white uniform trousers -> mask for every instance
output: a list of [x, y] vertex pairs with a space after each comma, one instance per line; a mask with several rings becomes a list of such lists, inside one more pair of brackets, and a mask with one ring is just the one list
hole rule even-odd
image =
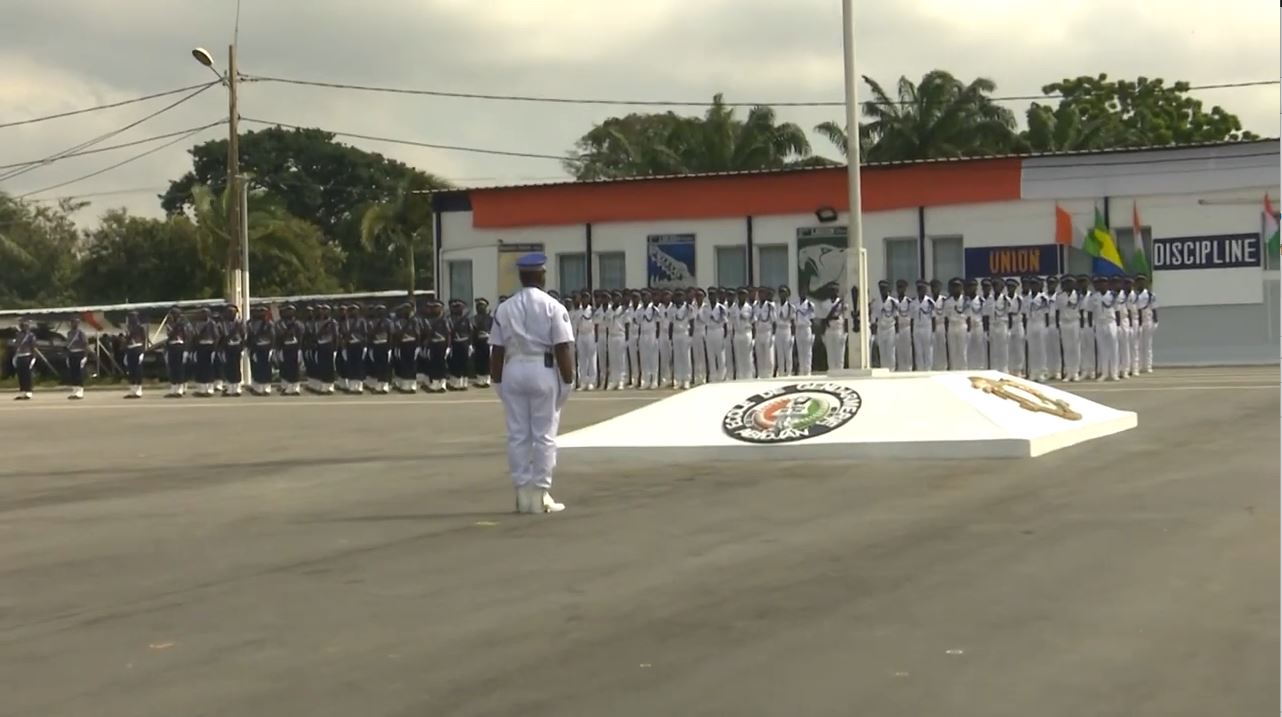
[[646, 336], [641, 336], [639, 343], [640, 363], [641, 367], [639, 388], [656, 388], [659, 380], [659, 346], [657, 338]]
[[1110, 322], [1101, 326], [1097, 325], [1095, 333], [1098, 377], [1116, 381], [1119, 375], [1117, 339], [1117, 326]]
[[1088, 325], [1081, 327], [1079, 343], [1081, 354], [1080, 374], [1083, 380], [1096, 378], [1099, 374], [1096, 359], [1097, 349], [1095, 341], [1095, 331], [1093, 326]]
[[763, 330], [757, 326], [754, 336], [755, 365], [757, 378], [772, 378], [774, 373], [774, 344], [772, 332]]
[[693, 380], [691, 355], [692, 337], [678, 333], [673, 338], [673, 374], [675, 383], [679, 386], [689, 385]]
[[1044, 380], [1047, 375], [1047, 360], [1046, 356], [1047, 332], [1041, 316], [1031, 317], [1027, 331], [1028, 368], [1027, 377], [1033, 380]]
[[627, 338], [628, 366], [628, 379], [629, 385], [637, 386], [641, 385], [642, 364], [641, 363], [639, 345], [639, 338], [635, 329], [632, 329], [632, 334]]
[[708, 365], [709, 382], [723, 382], [727, 380], [728, 373], [727, 366], [725, 336], [719, 328], [708, 333], [705, 339], [709, 366]]
[[989, 356], [991, 369], [1005, 373], [1010, 373], [1010, 352], [1011, 346], [1009, 328], [999, 321], [992, 324], [990, 339]]
[[1131, 349], [1132, 345], [1131, 328], [1128, 324], [1123, 324], [1118, 327], [1118, 371], [1120, 377], [1127, 377], [1131, 372]]
[[556, 461], [556, 437], [559, 424], [560, 412], [557, 408], [560, 392], [570, 387], [562, 387], [557, 370], [545, 366], [543, 357], [518, 356], [510, 358], [503, 370], [503, 380], [497, 390], [504, 408], [508, 434], [508, 459], [510, 473], [515, 487], [532, 485], [545, 489], [550, 488]]
[[693, 377], [693, 385], [699, 385], [709, 380], [709, 363], [707, 353], [706, 331], [701, 331], [692, 335], [691, 351], [692, 355]]
[[1060, 336], [1063, 353], [1063, 379], [1070, 381], [1080, 381], [1081, 365], [1081, 353], [1080, 326], [1071, 322], [1060, 326]]
[[970, 328], [968, 335], [967, 360], [967, 369], [988, 369], [988, 353], [987, 338], [980, 322], [976, 322]]
[[733, 339], [734, 379], [741, 380], [753, 378], [753, 339], [750, 333], [736, 332]]
[[1063, 374], [1062, 346], [1059, 328], [1054, 323], [1056, 319], [1052, 315], [1051, 319], [1052, 323], [1046, 330], [1047, 371], [1052, 378], [1062, 378]]
[[576, 351], [576, 363], [578, 382], [580, 389], [592, 390], [597, 383], [597, 350], [595, 336], [591, 334], [582, 334], [576, 337], [575, 345]]
[[[948, 354], [946, 333], [942, 325], [933, 332], [932, 348], [933, 352], [933, 370], [943, 371], [948, 369], [947, 352]], [[938, 322], [942, 324], [942, 319], [937, 319]]]
[[900, 372], [911, 372], [913, 369], [913, 345], [911, 328], [899, 328], [896, 333], [895, 340], [895, 366], [894, 370]]
[[1017, 320], [1016, 324], [1012, 325], [1009, 334], [1009, 342], [1008, 353], [1010, 372], [1015, 375], [1025, 375], [1027, 360], [1027, 345], [1024, 327], [1021, 320]]
[[1131, 361], [1131, 376], [1140, 373], [1140, 357], [1141, 329], [1138, 323], [1133, 323], [1130, 329], [1130, 333], [1131, 349], [1130, 353]]
[[879, 367], [895, 371], [895, 346], [896, 334], [893, 327], [886, 327], [878, 325], [874, 325], [875, 344], [879, 355]]
[[949, 370], [966, 370], [968, 366], [967, 351], [969, 343], [967, 330], [963, 327], [947, 330], [947, 364]]
[[658, 379], [660, 384], [664, 386], [670, 386], [673, 380], [672, 353], [672, 342], [670, 336], [660, 335], [658, 343], [658, 352], [659, 370]]
[[829, 326], [823, 334], [823, 340], [827, 357], [827, 365], [829, 370], [839, 370], [845, 368], [845, 356], [847, 339], [846, 333], [839, 328]]
[[1155, 325], [1151, 323], [1143, 323], [1140, 328], [1139, 345], [1139, 354], [1140, 370], [1145, 373], [1152, 372], [1153, 366], [1153, 342], [1155, 331]]
[[797, 358], [797, 375], [805, 376], [812, 373], [812, 364], [814, 337], [812, 331], [808, 328], [797, 330], [794, 342]]
[[935, 340], [934, 331], [914, 331], [912, 337], [913, 341], [915, 370], [922, 371], [935, 370], [934, 344]]
[[792, 331], [788, 329], [781, 330], [776, 327], [774, 338], [774, 364], [780, 376], [793, 376], [793, 338]]
[[627, 342], [625, 336], [609, 335], [607, 339], [608, 363], [609, 374], [608, 379], [610, 387], [616, 388], [626, 385], [628, 381]]

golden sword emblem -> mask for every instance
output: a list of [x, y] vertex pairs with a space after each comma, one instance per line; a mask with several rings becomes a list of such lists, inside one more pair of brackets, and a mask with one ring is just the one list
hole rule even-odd
[[1067, 401], [1060, 399], [1052, 399], [1033, 386], [1010, 379], [993, 379], [973, 375], [970, 379], [972, 387], [1003, 399], [1014, 401], [1027, 411], [1045, 413], [1058, 416], [1067, 420], [1081, 420], [1082, 415], [1071, 409]]

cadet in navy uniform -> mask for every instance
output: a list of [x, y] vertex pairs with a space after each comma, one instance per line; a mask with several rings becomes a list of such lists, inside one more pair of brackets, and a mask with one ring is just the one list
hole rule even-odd
[[439, 300], [431, 299], [426, 304], [426, 316], [423, 322], [422, 338], [424, 355], [426, 360], [425, 372], [428, 378], [427, 391], [437, 393], [444, 393], [446, 389], [446, 382], [448, 370], [447, 361], [447, 353], [450, 332], [449, 323], [443, 313], [443, 305]]
[[333, 318], [336, 328], [336, 339], [334, 343], [335, 357], [334, 361], [336, 378], [335, 383], [337, 389], [345, 393], [350, 391], [349, 385], [350, 375], [346, 353], [347, 337], [350, 323], [349, 306], [345, 304], [338, 304], [333, 308], [334, 314]]
[[340, 340], [337, 321], [330, 316], [330, 306], [322, 304], [318, 308], [319, 315], [315, 323], [315, 331], [316, 353], [315, 358], [318, 382], [314, 385], [316, 392], [326, 395], [332, 394], [334, 390], [336, 364], [335, 363], [336, 352], [340, 349]]
[[241, 366], [246, 336], [245, 324], [239, 317], [237, 306], [228, 305], [224, 307], [222, 324], [220, 328], [221, 340], [222, 377], [225, 383], [221, 394], [226, 397], [241, 397], [243, 379]]
[[248, 329], [250, 348], [250, 366], [251, 378], [250, 389], [253, 394], [260, 396], [269, 395], [271, 391], [272, 367], [272, 355], [276, 343], [275, 326], [269, 316], [267, 307], [259, 306], [254, 309], [255, 317], [250, 323]]
[[468, 386], [468, 374], [470, 362], [470, 356], [474, 331], [471, 318], [465, 312], [466, 305], [461, 299], [451, 299], [450, 304], [450, 314], [448, 322], [450, 344], [448, 358], [448, 389], [456, 391], [466, 390]]
[[475, 302], [475, 311], [473, 319], [473, 352], [472, 356], [475, 374], [475, 385], [479, 387], [490, 387], [490, 372], [489, 359], [490, 355], [489, 340], [494, 318], [489, 312], [489, 305], [487, 300], [479, 297]]
[[142, 397], [143, 368], [143, 358], [148, 345], [147, 331], [137, 311], [132, 311], [127, 314], [125, 336], [125, 367], [129, 384], [129, 391], [124, 397], [128, 399], [138, 399]]
[[398, 318], [395, 323], [394, 337], [396, 345], [396, 391], [403, 393], [415, 393], [417, 389], [418, 375], [420, 322], [413, 312], [413, 305], [406, 303], [397, 307]]
[[317, 371], [315, 360], [315, 329], [314, 308], [305, 306], [298, 311], [298, 321], [302, 336], [300, 345], [303, 369], [309, 391], [314, 388]]
[[19, 330], [14, 344], [13, 365], [17, 373], [19, 384], [19, 390], [15, 400], [31, 400], [33, 395], [33, 371], [36, 358], [36, 337], [31, 328], [31, 322], [29, 318], [23, 316], [19, 321]]
[[342, 379], [341, 387], [346, 393], [363, 394], [366, 375], [366, 350], [368, 339], [369, 326], [366, 320], [362, 317], [358, 306], [349, 304], [345, 307], [347, 317], [342, 331], [344, 363], [345, 372]]
[[541, 253], [520, 257], [517, 266], [523, 289], [497, 309], [490, 340], [492, 348], [491, 376], [505, 409], [508, 437], [509, 470], [515, 488], [517, 511], [523, 513], [550, 513], [562, 511], [565, 506], [553, 500], [549, 493], [556, 461], [556, 437], [561, 410], [573, 391], [574, 371], [572, 358], [574, 333], [568, 312], [543, 291], [545, 257]]
[[390, 390], [392, 337], [394, 333], [394, 324], [388, 316], [386, 305], [378, 304], [368, 310], [367, 318], [370, 364], [370, 368], [374, 383], [373, 390], [377, 393], [386, 395]]
[[78, 317], [70, 317], [69, 322], [69, 328], [66, 338], [66, 357], [68, 382], [72, 389], [68, 399], [73, 400], [81, 400], [84, 396], [84, 369], [87, 359], [87, 336], [80, 326]]
[[195, 346], [195, 372], [196, 388], [194, 395], [201, 398], [211, 397], [213, 393], [213, 384], [216, 378], [214, 360], [220, 339], [218, 325], [211, 317], [209, 308], [201, 308], [198, 314], [198, 320], [194, 323], [193, 331]]
[[295, 307], [289, 303], [281, 308], [281, 321], [275, 326], [280, 351], [282, 395], [291, 396], [301, 395], [301, 376], [300, 367], [303, 361], [304, 342], [306, 338], [306, 326], [295, 317]]
[[166, 322], [166, 336], [165, 359], [171, 387], [165, 398], [181, 398], [186, 392], [186, 362], [188, 347], [188, 342], [192, 335], [192, 326], [182, 314], [179, 307], [175, 306], [170, 309]]

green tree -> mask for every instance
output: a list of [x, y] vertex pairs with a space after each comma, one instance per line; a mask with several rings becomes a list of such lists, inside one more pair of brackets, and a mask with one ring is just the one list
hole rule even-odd
[[811, 149], [804, 131], [794, 123], [779, 123], [773, 108], [761, 106], [751, 108], [745, 118], [740, 119], [733, 108], [726, 105], [721, 94], [717, 94], [703, 117], [682, 117], [670, 112], [659, 114], [631, 114], [625, 117], [608, 119], [580, 138], [564, 166], [580, 180], [780, 168], [810, 156]]
[[927, 72], [916, 85], [906, 77], [900, 77], [895, 98], [891, 97], [880, 84], [868, 77], [863, 78], [871, 90], [872, 98], [862, 104], [862, 113], [869, 121], [860, 126], [861, 154], [868, 162], [977, 156], [1010, 152], [1016, 147], [1015, 116], [1011, 111], [994, 103], [990, 96], [997, 86], [990, 80], [982, 77], [965, 84], [944, 70]]
[[97, 227], [84, 233], [82, 252], [78, 267], [76, 286], [79, 300], [91, 304], [162, 301], [209, 298], [219, 295], [222, 273], [201, 257], [196, 225], [186, 216], [176, 216], [161, 220], [128, 215], [124, 209], [113, 209], [103, 214]]
[[1055, 110], [1035, 103], [1028, 112], [1029, 129], [1021, 136], [1029, 149], [1040, 151], [1147, 146], [1258, 139], [1258, 135], [1242, 130], [1240, 119], [1217, 105], [1207, 111], [1201, 101], [1189, 96], [1190, 83], [1178, 81], [1168, 86], [1163, 79], [1140, 77], [1135, 81], [1109, 80], [1106, 74], [1065, 79], [1042, 87], [1043, 93], [1062, 95]]
[[422, 261], [416, 255], [427, 254], [422, 258], [430, 259], [434, 240], [433, 235], [431, 200], [425, 192], [431, 188], [420, 179], [406, 179], [389, 200], [368, 204], [364, 210], [361, 222], [361, 239], [364, 246], [372, 255], [385, 257], [393, 267], [401, 257], [405, 263], [389, 276], [411, 292], [419, 285], [421, 273], [417, 267], [427, 265], [426, 283], [432, 283], [431, 261]]
[[[445, 181], [394, 160], [335, 141], [333, 134], [317, 129], [291, 130], [273, 127], [240, 135], [241, 170], [250, 176], [250, 192], [279, 204], [285, 211], [319, 228], [326, 243], [333, 245], [344, 259], [337, 273], [340, 284], [350, 289], [369, 289], [386, 281], [387, 267], [375, 258], [367, 257], [360, 230], [363, 208], [370, 203], [390, 200], [408, 178], [430, 188], [447, 188]], [[192, 208], [193, 189], [198, 185], [208, 186], [216, 195], [224, 192], [226, 181], [227, 144], [225, 139], [199, 144], [191, 150], [194, 169], [172, 183], [161, 199], [163, 208], [172, 214]]]
[[64, 201], [52, 206], [24, 202], [0, 192], [0, 307], [25, 308], [41, 306], [66, 305], [74, 300], [73, 282], [75, 274], [78, 233], [69, 214], [85, 206]]

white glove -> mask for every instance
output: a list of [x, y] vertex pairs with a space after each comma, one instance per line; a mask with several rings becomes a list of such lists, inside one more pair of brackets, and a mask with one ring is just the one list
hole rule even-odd
[[561, 383], [558, 376], [558, 382], [559, 386], [556, 401], [556, 409], [560, 412], [568, 401], [569, 397], [574, 391], [574, 387], [573, 383]]

